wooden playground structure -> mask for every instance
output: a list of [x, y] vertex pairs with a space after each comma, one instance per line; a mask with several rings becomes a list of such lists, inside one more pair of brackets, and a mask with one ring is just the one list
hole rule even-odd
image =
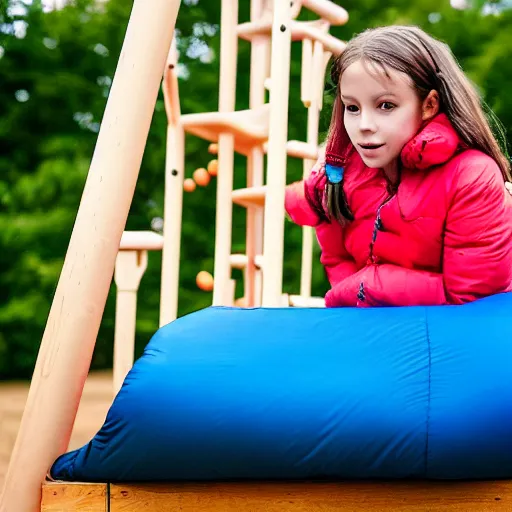
[[[244, 269], [244, 305], [249, 306], [280, 307], [323, 306], [321, 299], [311, 297], [313, 231], [304, 228], [300, 292], [290, 296], [282, 293], [286, 169], [287, 157], [303, 159], [305, 177], [318, 157], [318, 128], [326, 67], [331, 57], [342, 53], [346, 44], [330, 35], [329, 26], [346, 24], [349, 14], [332, 0], [251, 0], [251, 20], [239, 25], [237, 0], [222, 0], [219, 104], [217, 112], [181, 115], [176, 67], [178, 57], [173, 40], [180, 0], [135, 0], [125, 39], [71, 239], [41, 345], [29, 393], [0, 502], [0, 512], [71, 511], [268, 511], [341, 510], [416, 511], [436, 510], [463, 511], [512, 510], [512, 482], [406, 483], [292, 482], [128, 484], [51, 482], [46, 478], [53, 461], [67, 449], [113, 275], [117, 288], [117, 298], [113, 389], [117, 392], [133, 363], [137, 290], [147, 264], [147, 250], [162, 251], [160, 326], [173, 321], [177, 317], [182, 206], [185, 183], [185, 136], [192, 135], [209, 140], [217, 161], [211, 172], [217, 172], [216, 230], [213, 284], [213, 305], [235, 304], [232, 268]], [[163, 88], [168, 122], [165, 186], [164, 236], [149, 232], [124, 232], [160, 84]], [[291, 43], [302, 43], [301, 99], [307, 111], [307, 134], [304, 141], [288, 141], [288, 110]], [[235, 111], [238, 38], [252, 42], [249, 110]], [[247, 208], [246, 254], [231, 254], [232, 203]], [[247, 157], [247, 188], [233, 191], [234, 152]], [[318, 20], [304, 22], [296, 19], [303, 8], [316, 13]]]

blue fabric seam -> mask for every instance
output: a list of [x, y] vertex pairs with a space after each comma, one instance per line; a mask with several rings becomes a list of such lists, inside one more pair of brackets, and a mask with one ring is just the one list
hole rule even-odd
[[428, 358], [428, 393], [426, 425], [425, 455], [425, 477], [428, 478], [428, 470], [429, 448], [430, 420], [431, 412], [431, 369], [432, 363], [431, 350], [431, 346], [429, 330], [428, 315], [428, 310], [429, 309], [425, 308], [425, 324], [427, 344]]

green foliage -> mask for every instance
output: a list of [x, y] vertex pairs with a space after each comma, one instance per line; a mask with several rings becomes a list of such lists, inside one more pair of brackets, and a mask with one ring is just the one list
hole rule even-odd
[[[0, 161], [0, 378], [27, 377], [32, 371], [57, 281], [61, 270], [130, 13], [131, 1], [113, 0], [99, 6], [92, 0], [76, 0], [60, 11], [44, 12], [41, 0], [0, 0]], [[346, 0], [343, 5], [351, 15], [348, 25], [331, 29], [333, 34], [346, 40], [367, 27], [396, 23], [417, 24], [449, 44], [490, 107], [494, 109], [508, 130], [512, 129], [512, 103], [507, 94], [511, 84], [512, 69], [509, 65], [512, 50], [507, 41], [512, 12], [505, 9], [500, 15], [482, 15], [483, 2], [464, 12], [452, 9], [447, 0], [397, 0], [382, 2], [375, 0]], [[219, 32], [210, 28], [220, 24], [220, 1], [199, 0], [196, 5], [183, 2], [178, 19], [180, 62], [188, 69], [188, 77], [180, 80], [182, 113], [216, 110], [218, 105]], [[184, 196], [180, 294], [180, 315], [208, 306], [212, 296], [197, 289], [194, 278], [201, 268], [212, 272], [215, 213], [215, 185]], [[159, 95], [126, 230], [151, 229], [152, 219], [163, 216], [166, 121], [163, 98]], [[160, 254], [151, 252], [148, 269], [142, 281], [138, 297], [137, 350], [138, 354], [158, 325], [160, 274]], [[293, 44], [292, 58], [289, 138], [306, 139], [306, 112], [299, 99], [301, 45]], [[284, 275], [285, 291], [297, 293], [299, 285], [301, 229], [286, 223]], [[115, 293], [112, 286], [94, 354], [93, 368], [107, 367], [112, 363]], [[237, 80], [237, 108], [248, 107], [250, 44], [240, 40]], [[205, 141], [187, 136], [186, 175], [207, 164], [210, 157]], [[245, 240], [245, 210], [234, 206], [233, 250], [243, 252]], [[321, 294], [327, 289], [323, 270], [316, 264], [313, 277], [314, 293]], [[332, 100], [328, 84], [321, 120], [321, 134], [327, 129]], [[245, 159], [236, 157], [235, 187], [245, 187]], [[205, 63], [193, 53], [201, 44], [210, 46], [214, 59]], [[300, 162], [290, 159], [288, 181], [300, 178], [302, 170]], [[240, 22], [249, 20], [249, 2], [240, 2]]]

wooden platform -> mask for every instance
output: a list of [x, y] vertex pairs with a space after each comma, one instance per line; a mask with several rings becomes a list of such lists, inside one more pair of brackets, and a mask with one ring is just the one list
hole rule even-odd
[[488, 512], [512, 510], [512, 481], [494, 481], [490, 482], [347, 482], [325, 483], [301, 482], [170, 484], [108, 484], [48, 483], [43, 486], [42, 512], [214, 512], [369, 512]]

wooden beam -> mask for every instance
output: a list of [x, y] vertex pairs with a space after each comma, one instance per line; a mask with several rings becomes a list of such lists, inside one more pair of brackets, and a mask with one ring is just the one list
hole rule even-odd
[[155, 512], [177, 510], [181, 512], [211, 512], [220, 510], [224, 512], [320, 512], [360, 512], [364, 511], [387, 512], [488, 512], [512, 510], [512, 481], [470, 482], [347, 482], [329, 483], [295, 482], [207, 483], [195, 484], [190, 483], [122, 485], [110, 485], [110, 512]]
[[97, 484], [86, 483], [52, 482], [48, 482], [43, 485], [42, 494], [41, 512], [108, 512], [109, 508], [108, 501], [108, 484], [103, 483]]
[[103, 484], [48, 482], [43, 485], [41, 512], [153, 512], [165, 510], [179, 510], [183, 512], [211, 512], [221, 510], [225, 512], [305, 512], [344, 512], [360, 512], [364, 511], [393, 512], [495, 512], [512, 510], [512, 481], [473, 482], [346, 482], [254, 482], [230, 483], [116, 484]]
[[0, 505], [0, 512], [35, 512], [41, 501], [41, 485], [49, 468], [59, 455], [67, 450], [84, 385], [89, 369], [111, 282], [120, 243], [132, 201], [154, 111], [165, 63], [170, 48], [181, 0], [134, 0], [127, 29], [80, 204], [41, 343], [26, 404], [6, 475]]

